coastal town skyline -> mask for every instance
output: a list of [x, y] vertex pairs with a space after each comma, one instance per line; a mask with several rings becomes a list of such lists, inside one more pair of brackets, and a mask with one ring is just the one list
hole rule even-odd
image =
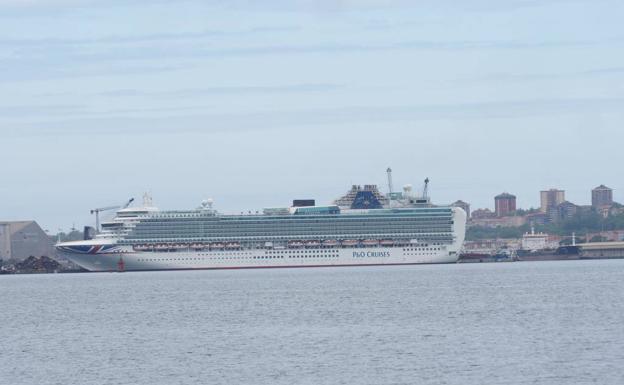
[[[35, 220], [52, 233], [95, 223], [90, 209], [122, 204], [132, 197], [139, 203], [144, 192], [149, 191], [160, 208], [196, 208], [203, 199], [214, 198], [216, 210], [229, 213], [255, 211], [267, 207], [287, 206], [293, 199], [313, 198], [320, 204], [329, 204], [353, 185], [376, 184], [382, 192], [387, 193], [386, 167], [393, 167], [395, 190], [400, 191], [403, 185], [411, 184], [416, 192], [421, 190], [425, 178], [431, 178], [429, 188], [433, 203], [442, 205], [461, 200], [468, 202], [473, 209], [486, 208], [494, 209], [494, 196], [506, 191], [515, 194], [518, 208], [528, 209], [540, 207], [540, 191], [554, 188], [566, 191], [566, 199], [580, 205], [591, 204], [591, 189], [604, 184], [614, 189], [614, 201], [624, 201], [624, 184], [612, 172], [611, 165], [624, 162], [624, 156], [618, 151], [619, 143], [624, 140], [624, 133], [617, 130], [590, 133], [584, 130], [541, 132], [542, 141], [534, 141], [535, 136], [523, 135], [513, 142], [516, 148], [527, 149], [522, 156], [510, 154], [497, 132], [490, 132], [485, 153], [472, 150], [483, 145], [484, 139], [476, 140], [459, 130], [448, 130], [445, 142], [433, 141], [422, 151], [413, 151], [413, 146], [402, 142], [393, 143], [406, 149], [396, 154], [385, 145], [381, 154], [376, 152], [377, 142], [358, 141], [372, 156], [361, 156], [356, 150], [349, 157], [352, 161], [340, 161], [330, 153], [299, 152], [293, 147], [270, 146], [273, 152], [253, 145], [255, 136], [251, 134], [238, 144], [258, 160], [250, 163], [239, 162], [223, 153], [220, 145], [206, 152], [201, 142], [216, 138], [208, 133], [194, 133], [193, 140], [183, 143], [162, 133], [150, 135], [127, 132], [120, 141], [102, 132], [94, 136], [61, 134], [51, 136], [42, 131], [32, 135], [13, 133], [6, 136], [7, 154], [18, 160], [18, 152], [31, 155], [25, 161], [16, 163], [4, 171], [4, 183], [0, 188], [0, 209], [5, 220]], [[160, 158], [148, 155], [152, 148], [162, 153], [170, 145], [177, 149], [184, 145], [194, 150], [175, 153], [180, 169], [166, 157]], [[107, 156], [107, 151], [90, 151], [93, 138], [104, 141], [103, 148], [119, 148], [125, 153], [136, 151], [126, 159], [116, 156]], [[429, 131], [406, 131], [402, 134], [418, 144], [418, 136], [432, 138]], [[612, 138], [597, 147], [591, 145], [593, 135]], [[349, 135], [348, 131], [333, 133], [334, 137]], [[280, 164], [280, 155], [289, 158], [289, 162]], [[528, 151], [537, 147], [545, 150], [534, 154]], [[59, 149], [49, 146], [52, 136]], [[446, 147], [457, 154], [447, 157]], [[324, 139], [313, 137], [320, 147]], [[11, 188], [17, 185], [26, 187], [22, 189]], [[238, 145], [228, 140], [230, 147]], [[220, 158], [233, 160], [224, 163]]]
[[[462, 203], [467, 204], [469, 217], [477, 220], [473, 225], [481, 225], [479, 220], [500, 219], [513, 215], [516, 208], [521, 212], [533, 211], [545, 214], [543, 193], [550, 191], [557, 191], [564, 194], [564, 200], [556, 203], [570, 203], [576, 207], [597, 208], [592, 201], [592, 192], [596, 189], [606, 186], [611, 192], [611, 202], [616, 205], [621, 202], [619, 198], [624, 195], [609, 186], [603, 183], [588, 189], [573, 189], [571, 195], [569, 190], [552, 186], [532, 193], [534, 199], [528, 199], [516, 194], [515, 190], [504, 190], [497, 194], [493, 192], [474, 200], [459, 198], [454, 201], [441, 201], [436, 198], [436, 188], [430, 183], [427, 194], [432, 198], [432, 203], [436, 205], [456, 205], [463, 207]], [[354, 183], [344, 186], [343, 191], [325, 201], [315, 196], [309, 196], [302, 194], [293, 196], [280, 203], [262, 205], [257, 207], [250, 207], [218, 208], [218, 200], [214, 207], [221, 212], [233, 214], [240, 213], [255, 213], [267, 207], [288, 207], [294, 199], [314, 199], [318, 205], [330, 205], [352, 185], [363, 186], [367, 184], [371, 184], [377, 187], [384, 196], [388, 191], [388, 179], [371, 183]], [[59, 232], [67, 233], [73, 229], [81, 230], [83, 226], [94, 226], [96, 217], [92, 213], [78, 213], [70, 223], [50, 224], [40, 218], [21, 217], [7, 218], [11, 220], [37, 220], [49, 234], [53, 235]], [[497, 199], [507, 195], [513, 197], [514, 209], [506, 211], [500, 215], [497, 211]], [[394, 191], [399, 192], [408, 185], [419, 196], [425, 183], [416, 184], [408, 183], [406, 184], [395, 184]], [[142, 193], [138, 193], [131, 198], [133, 206], [140, 206], [142, 202], [142, 194], [149, 193], [151, 197], [154, 192], [146, 190]], [[215, 201], [213, 196], [204, 195], [201, 200], [191, 201], [188, 210], [199, 206], [202, 200], [209, 199]], [[128, 199], [117, 202], [109, 201], [112, 205], [121, 207]], [[103, 218], [113, 216], [113, 210], [102, 214]], [[521, 224], [506, 223], [502, 226], [516, 226]], [[170, 209], [155, 202], [155, 203], [159, 208]], [[527, 201], [532, 202], [528, 207], [522, 203]], [[478, 213], [472, 218], [474, 212]]]

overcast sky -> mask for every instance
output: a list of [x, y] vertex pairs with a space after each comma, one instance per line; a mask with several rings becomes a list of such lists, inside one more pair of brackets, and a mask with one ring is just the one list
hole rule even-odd
[[314, 198], [326, 204], [356, 184], [377, 183], [386, 191], [385, 168], [393, 167], [396, 187], [409, 183], [420, 189], [424, 177], [430, 177], [433, 201], [447, 204], [461, 198], [477, 207], [493, 207], [493, 196], [504, 191], [517, 194], [520, 207], [539, 206], [539, 190], [554, 187], [567, 190], [567, 199], [579, 204], [589, 204], [591, 188], [603, 183], [615, 189], [615, 198], [624, 202], [624, 26], [624, 3], [620, 0], [428, 0], [415, 1], [343, 0], [193, 1], [107, 0], [0, 0], [0, 155], [2, 175], [0, 186], [0, 220], [34, 219], [51, 232], [91, 223], [90, 208], [122, 203], [149, 190], [161, 209], [195, 208], [203, 198], [214, 198], [216, 208], [227, 213], [287, 205], [292, 198]]

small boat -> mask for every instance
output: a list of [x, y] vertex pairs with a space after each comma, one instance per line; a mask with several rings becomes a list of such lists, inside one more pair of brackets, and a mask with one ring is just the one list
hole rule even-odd
[[309, 240], [311, 241], [306, 241], [305, 244], [306, 247], [319, 247], [321, 244], [321, 242], [317, 240]]
[[165, 244], [157, 244], [154, 248], [155, 250], [160, 251], [167, 251], [169, 248], [169, 246]]
[[344, 240], [342, 241], [342, 245], [346, 247], [351, 247], [356, 246], [360, 243], [359, 242], [358, 240], [352, 240], [348, 239], [350, 240]]
[[134, 245], [133, 248], [136, 251], [147, 251], [151, 249], [151, 246], [149, 245]]
[[298, 248], [303, 246], [303, 242], [299, 241], [289, 241], [288, 244], [289, 247]]

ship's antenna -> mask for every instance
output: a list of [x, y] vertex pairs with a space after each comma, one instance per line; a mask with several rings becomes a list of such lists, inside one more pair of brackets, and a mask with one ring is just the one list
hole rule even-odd
[[387, 169], [387, 175], [389, 192], [390, 196], [392, 194], [394, 190], [393, 190], [392, 171], [392, 170], [389, 166]]
[[143, 196], [143, 206], [146, 207], [152, 207], [153, 205], [153, 200], [151, 195], [149, 192], [145, 192]]
[[423, 194], [423, 198], [426, 199], [428, 199], [429, 191], [429, 185], [430, 179], [427, 177], [424, 182]]

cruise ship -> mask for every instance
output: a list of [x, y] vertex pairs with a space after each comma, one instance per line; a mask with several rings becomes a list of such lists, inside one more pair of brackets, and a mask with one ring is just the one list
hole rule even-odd
[[370, 185], [364, 187], [354, 186], [349, 207], [344, 207], [347, 197], [340, 200], [341, 205], [316, 206], [312, 200], [295, 201], [291, 207], [266, 209], [256, 214], [224, 215], [213, 209], [212, 201], [204, 201], [198, 209], [182, 211], [161, 211], [153, 205], [151, 197], [145, 194], [142, 206], [123, 208], [117, 211], [113, 219], [102, 223], [100, 231], [91, 239], [60, 243], [55, 246], [63, 256], [90, 271], [129, 271], [203, 269], [281, 268], [336, 266], [398, 265], [456, 263], [465, 237], [466, 213], [458, 207], [435, 207], [429, 204], [416, 205], [392, 204], [392, 197], [381, 205]]

